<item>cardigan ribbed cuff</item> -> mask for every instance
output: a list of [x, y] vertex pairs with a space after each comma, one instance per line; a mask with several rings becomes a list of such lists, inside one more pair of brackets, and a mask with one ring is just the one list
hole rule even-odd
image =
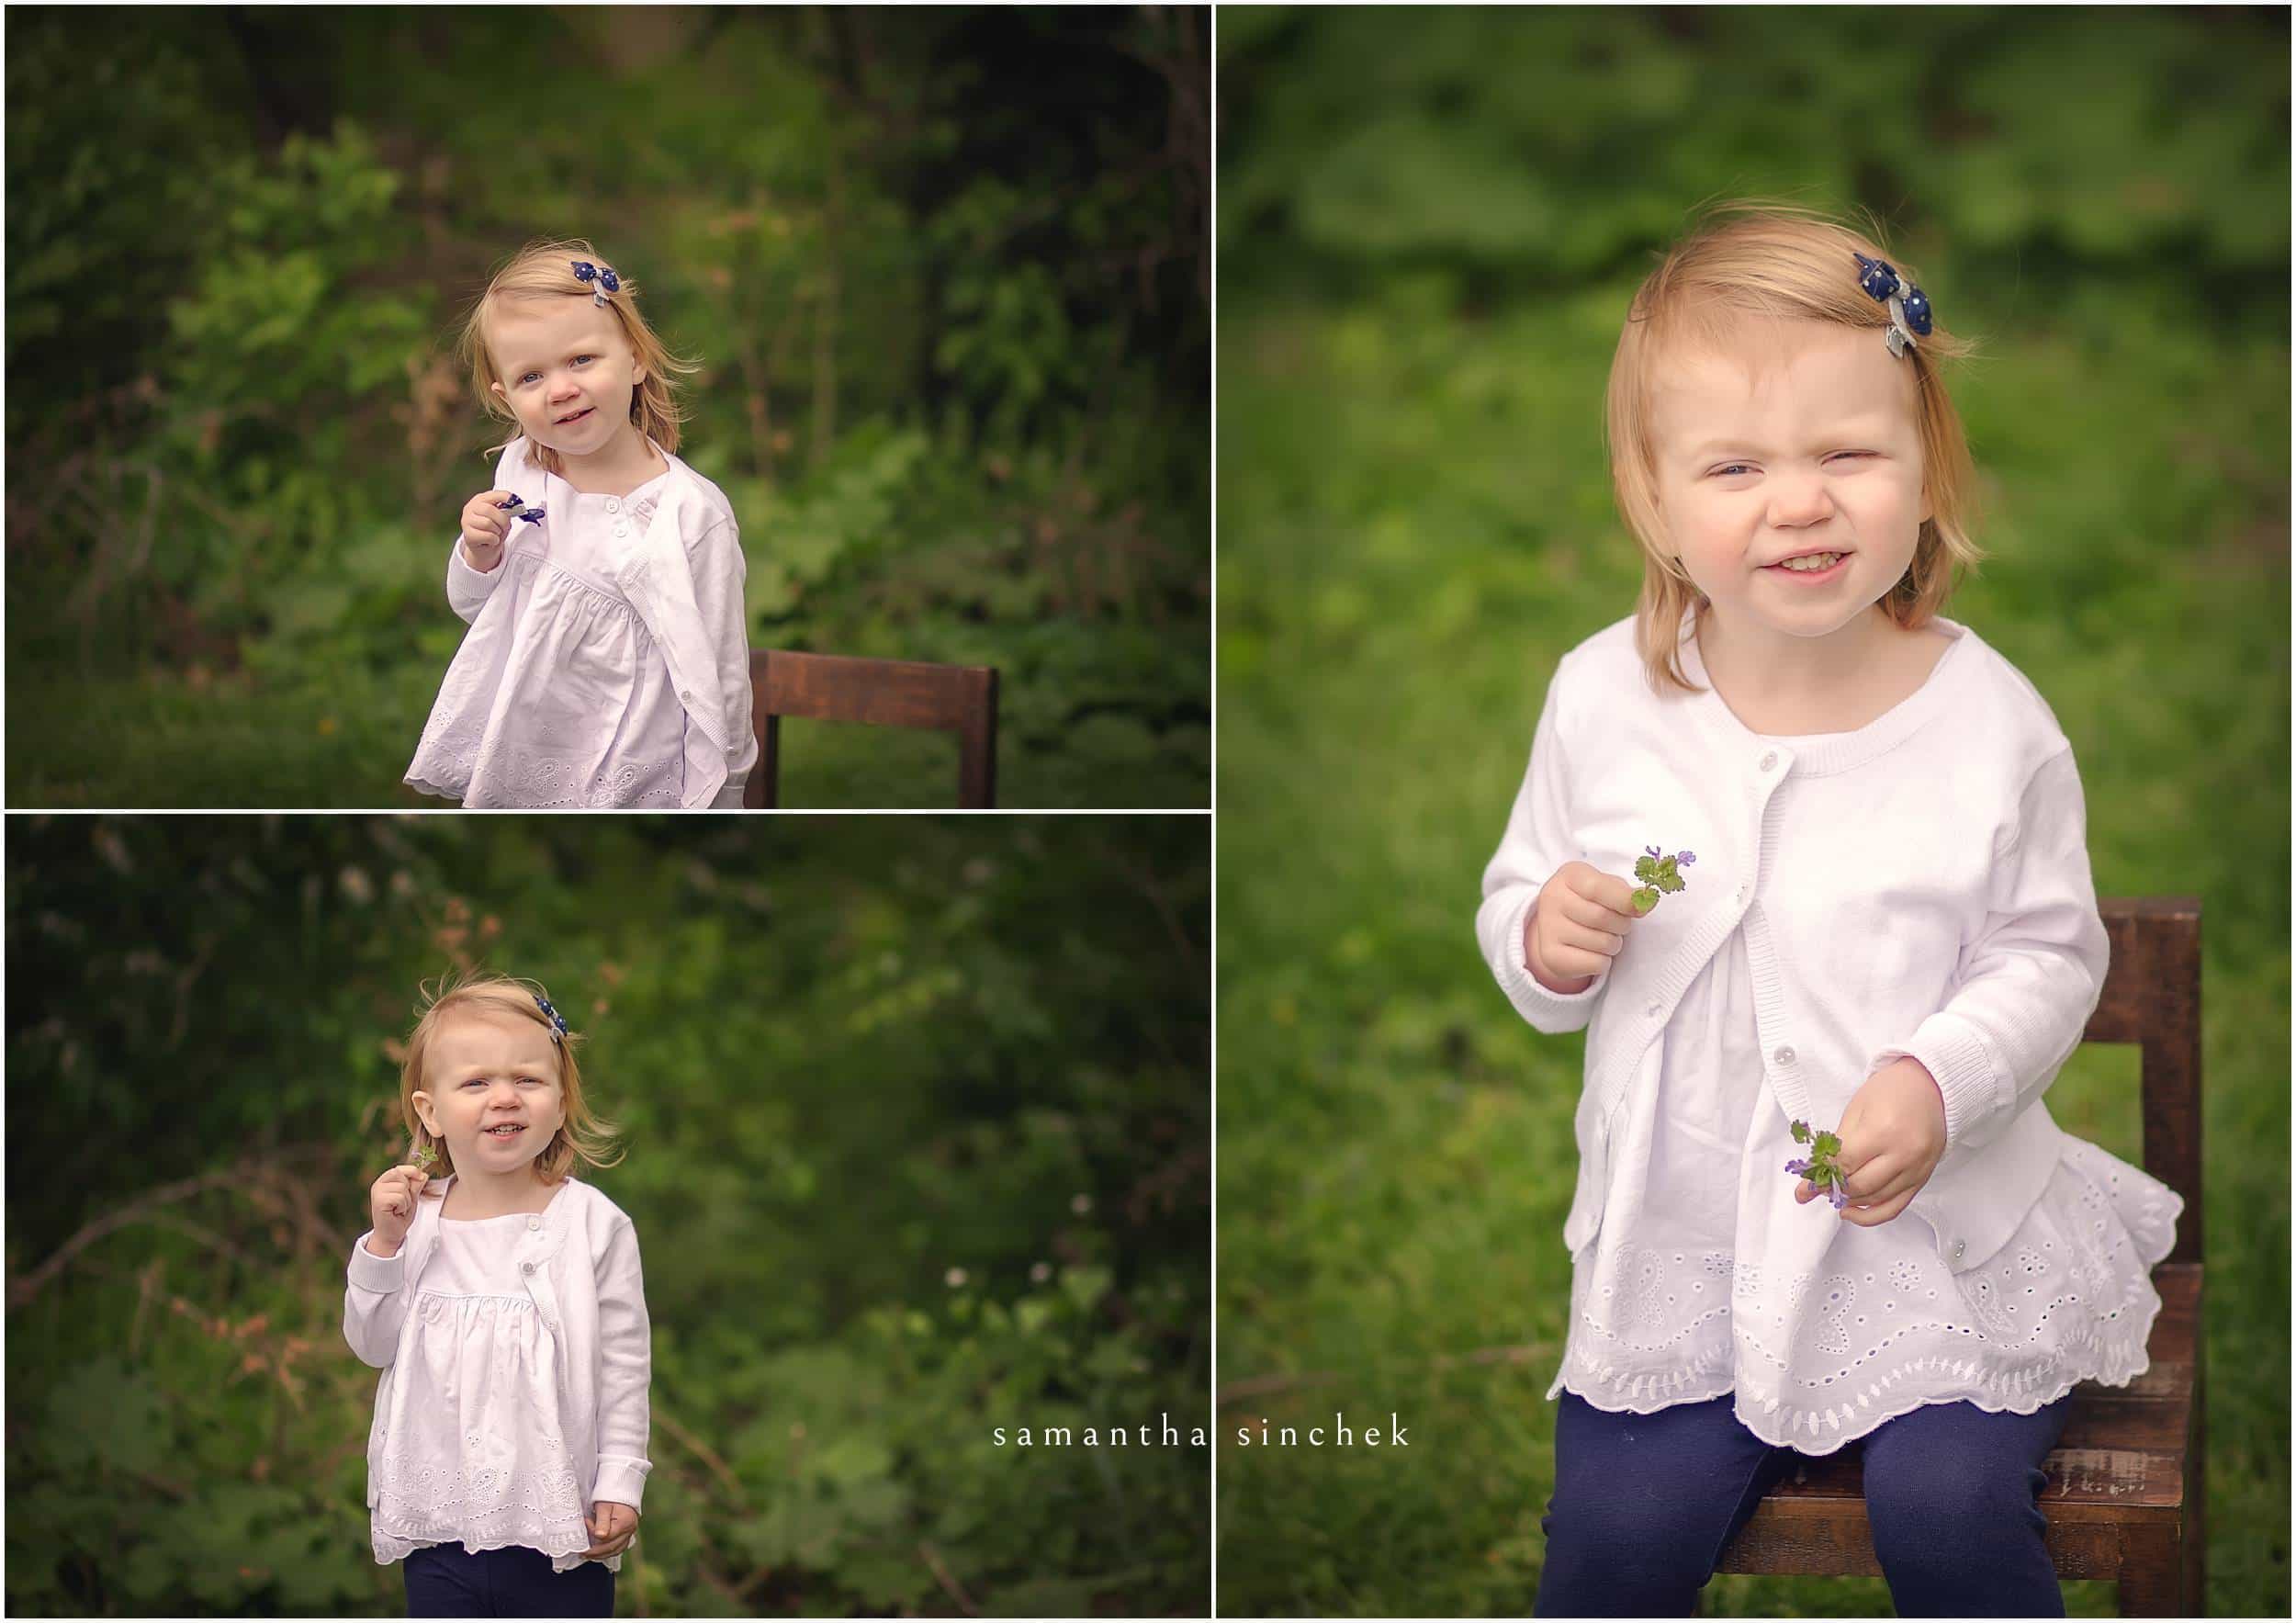
[[1597, 975], [1592, 985], [1575, 995], [1556, 994], [1536, 979], [1525, 960], [1525, 924], [1536, 902], [1537, 893], [1534, 888], [1521, 904], [1509, 911], [1495, 977], [1515, 1009], [1533, 1028], [1546, 1034], [1561, 1034], [1583, 1029], [1592, 1017], [1593, 1004], [1607, 983], [1607, 971]]
[[481, 572], [466, 557], [464, 538], [458, 535], [451, 549], [447, 575], [447, 593], [450, 605], [463, 620], [473, 621], [507, 572], [509, 559], [507, 541], [494, 569]]
[[1947, 1151], [1962, 1146], [1972, 1128], [1984, 1129], [1984, 1138], [1991, 1139], [1997, 1117], [2014, 1100], [2013, 1086], [1975, 1024], [1942, 1010], [1922, 1021], [1908, 1044], [1882, 1051], [1869, 1069], [1875, 1070], [1899, 1057], [1912, 1057], [1923, 1065], [1936, 1081], [1945, 1105]]
[[376, 1255], [366, 1247], [374, 1231], [368, 1230], [355, 1244], [348, 1272], [349, 1282], [357, 1288], [381, 1294], [388, 1294], [403, 1288], [406, 1273], [406, 1245], [403, 1239], [397, 1254], [386, 1258]]
[[597, 1458], [597, 1469], [590, 1498], [591, 1504], [606, 1501], [626, 1505], [635, 1510], [640, 1508], [647, 1477], [651, 1462], [632, 1457], [602, 1455]]

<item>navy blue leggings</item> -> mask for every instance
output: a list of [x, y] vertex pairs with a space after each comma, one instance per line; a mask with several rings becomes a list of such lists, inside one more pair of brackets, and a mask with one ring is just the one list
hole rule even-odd
[[601, 1561], [588, 1561], [566, 1573], [552, 1571], [551, 1558], [529, 1547], [512, 1546], [470, 1553], [460, 1542], [418, 1548], [404, 1557], [403, 1571], [410, 1617], [611, 1617], [614, 1612], [615, 1574]]
[[[1568, 1392], [1560, 1394], [1556, 1436], [1556, 1488], [1542, 1524], [1548, 1541], [1535, 1617], [1690, 1616], [1724, 1546], [1797, 1459], [1793, 1449], [1767, 1445], [1737, 1422], [1731, 1396], [1668, 1407], [1649, 1415], [1606, 1413]], [[1966, 1402], [1924, 1405], [1889, 1421], [1848, 1448], [1864, 1450], [1863, 1485], [1875, 1549], [1899, 1617], [2065, 1617], [2063, 1599], [2043, 1540], [2045, 1523], [2034, 1502], [2046, 1479], [2040, 1466], [2063, 1432], [2070, 1395], [2030, 1415], [1986, 1412]]]

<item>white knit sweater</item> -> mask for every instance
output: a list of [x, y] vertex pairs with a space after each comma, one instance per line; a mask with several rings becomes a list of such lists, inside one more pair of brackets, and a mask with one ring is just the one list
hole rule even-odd
[[387, 1259], [368, 1250], [371, 1230], [355, 1244], [347, 1268], [343, 1335], [361, 1360], [382, 1370], [368, 1447], [368, 1498], [377, 1561], [397, 1560], [416, 1544], [460, 1541], [472, 1550], [523, 1543], [552, 1555], [557, 1571], [578, 1566], [588, 1539], [580, 1518], [599, 1500], [640, 1507], [648, 1473], [650, 1330], [634, 1223], [596, 1188], [569, 1176], [541, 1213], [464, 1225], [466, 1261], [483, 1247], [513, 1291], [474, 1293], [466, 1282], [443, 1294], [433, 1284], [449, 1178], [427, 1185], [400, 1250]]
[[[1935, 624], [1956, 637], [1921, 688], [1872, 725], [1798, 748], [1750, 733], [1708, 683], [1685, 616], [1683, 663], [1698, 693], [1655, 696], [1645, 679], [1629, 617], [1603, 629], [1564, 657], [1548, 689], [1524, 783], [1484, 880], [1476, 927], [1487, 963], [1519, 1013], [1541, 1032], [1589, 1031], [1576, 1133], [1581, 1169], [1562, 1238], [1577, 1257], [1599, 1230], [1615, 1110], [1687, 985], [1743, 920], [1766, 1079], [1785, 1115], [1831, 1128], [1865, 1078], [1892, 1059], [1911, 1054], [1935, 1076], [1946, 1104], [1947, 1148], [1932, 1178], [1905, 1210], [1933, 1231], [1940, 1258], [1955, 1270], [1977, 1268], [2009, 1239], [2048, 1182], [2066, 1141], [2041, 1098], [2079, 1040], [2102, 987], [2109, 954], [2085, 846], [2085, 803], [2069, 744], [2034, 686], [1967, 627], [1941, 617]], [[1685, 887], [1636, 923], [1620, 954], [1586, 991], [1562, 997], [1537, 984], [1524, 961], [1524, 922], [1547, 878], [1574, 858], [1622, 877], [1649, 845], [1696, 853]]]

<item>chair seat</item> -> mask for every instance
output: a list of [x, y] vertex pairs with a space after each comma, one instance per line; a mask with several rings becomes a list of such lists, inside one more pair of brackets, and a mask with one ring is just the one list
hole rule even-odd
[[[2060, 1577], [2110, 1578], [2121, 1575], [2123, 1527], [2145, 1521], [2175, 1526], [2184, 1508], [2188, 1449], [2191, 1448], [2203, 1268], [2198, 1264], [2162, 1264], [2153, 1274], [2163, 1305], [2148, 1339], [2149, 1368], [2124, 1388], [2085, 1382], [2076, 1388], [2064, 1435], [2043, 1466], [2050, 1480], [2038, 1503], [2049, 1525], [2047, 1541]], [[1879, 1574], [1863, 1504], [1862, 1451], [1849, 1448], [1806, 1461], [1769, 1493], [1725, 1551], [1716, 1571], [1744, 1573]]]

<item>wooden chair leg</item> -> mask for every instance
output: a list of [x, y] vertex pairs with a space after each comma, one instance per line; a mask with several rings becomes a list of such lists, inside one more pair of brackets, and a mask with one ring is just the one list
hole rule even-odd
[[960, 754], [959, 806], [965, 809], [993, 809], [996, 803], [996, 703], [998, 672], [987, 671], [972, 722], [959, 730]]

